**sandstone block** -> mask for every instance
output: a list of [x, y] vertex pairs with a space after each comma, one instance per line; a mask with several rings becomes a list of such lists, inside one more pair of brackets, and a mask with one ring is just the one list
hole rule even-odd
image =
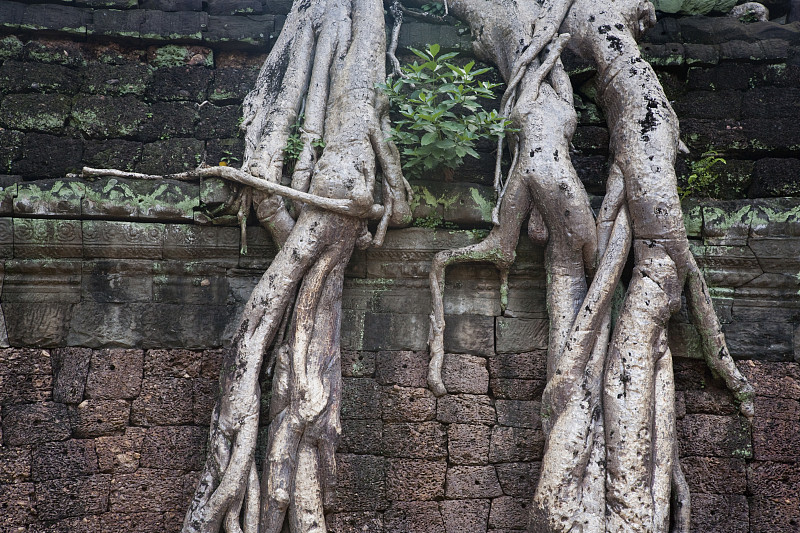
[[446, 315], [447, 327], [444, 334], [444, 350], [453, 353], [465, 353], [479, 355], [490, 355], [494, 353], [495, 344], [493, 336], [493, 317], [480, 315]]
[[55, 520], [68, 517], [96, 514], [106, 511], [108, 507], [110, 484], [110, 475], [96, 475], [94, 476], [73, 478], [69, 479], [57, 479], [36, 483], [36, 506], [38, 517], [43, 520]]
[[106, 349], [93, 352], [86, 384], [85, 393], [88, 398], [105, 399], [132, 399], [138, 396], [140, 392], [143, 369], [143, 352], [139, 350]]
[[444, 488], [447, 465], [445, 461], [438, 461], [411, 459], [388, 459], [387, 463], [386, 480], [386, 493], [388, 498], [393, 501], [400, 500], [406, 501], [417, 500], [425, 501], [439, 499], [445, 496]]
[[41, 402], [43, 403], [10, 405], [4, 407], [2, 421], [4, 443], [9, 446], [17, 446], [65, 440], [70, 436], [69, 411], [65, 405], [51, 402]]
[[445, 533], [442, 517], [437, 503], [428, 501], [395, 501], [384, 515], [384, 533]]
[[35, 482], [59, 478], [74, 478], [84, 476], [90, 476], [98, 473], [98, 463], [94, 440], [69, 440], [64, 442], [45, 443], [36, 447], [32, 456], [32, 475]]
[[544, 449], [544, 437], [541, 430], [521, 428], [495, 426], [492, 430], [492, 434], [490, 443], [489, 458], [490, 463], [521, 462], [526, 462], [541, 459]]
[[383, 432], [382, 455], [390, 457], [429, 459], [442, 459], [447, 457], [447, 431], [444, 425], [438, 422], [431, 421], [418, 423], [396, 423], [384, 425]]
[[530, 400], [541, 397], [543, 391], [546, 383], [544, 380], [521, 379], [493, 378], [489, 382], [491, 394], [500, 399], [525, 400]]
[[427, 388], [410, 388], [395, 386], [383, 388], [381, 397], [382, 417], [385, 422], [420, 422], [430, 420], [436, 417], [437, 399]]
[[192, 405], [193, 399], [192, 380], [180, 378], [150, 378], [143, 380], [141, 394], [132, 402], [131, 413], [131, 424], [146, 426], [186, 424], [191, 423], [193, 416]]
[[478, 424], [491, 425], [495, 423], [495, 409], [492, 400], [487, 396], [462, 394], [464, 395], [446, 395], [439, 399], [437, 413], [437, 420], [447, 423]]
[[446, 497], [454, 499], [481, 498], [491, 498], [503, 495], [494, 466], [488, 465], [486, 466], [452, 466], [448, 468], [446, 480], [447, 486]]
[[113, 434], [124, 430], [129, 421], [131, 410], [130, 402], [126, 400], [90, 400], [79, 403], [71, 412], [71, 423], [74, 436], [81, 438], [90, 438]]
[[442, 371], [442, 378], [447, 391], [452, 394], [484, 394], [488, 392], [489, 377], [485, 358], [468, 355], [445, 354]]
[[501, 354], [501, 353], [489, 358], [489, 373], [491, 378], [522, 379], [527, 379], [546, 380], [546, 353], [543, 349], [531, 352]]
[[548, 321], [543, 319], [528, 319], [497, 317], [496, 322], [496, 353], [520, 353], [546, 349], [548, 336]]
[[487, 529], [488, 518], [490, 509], [490, 500], [486, 499], [480, 499], [478, 500], [445, 500], [440, 503], [440, 510], [444, 523], [445, 533], [460, 533], [464, 532], [477, 533], [485, 533]]
[[449, 463], [459, 465], [484, 465], [488, 464], [488, 458], [490, 437], [491, 429], [484, 425], [450, 424], [448, 427], [448, 458]]

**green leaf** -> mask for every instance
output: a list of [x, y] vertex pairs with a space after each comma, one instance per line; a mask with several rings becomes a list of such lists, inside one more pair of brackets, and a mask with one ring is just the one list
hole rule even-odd
[[431, 44], [433, 45], [429, 45], [428, 50], [432, 58], [433, 57], [434, 57], [439, 53], [440, 49], [440, 45], [438, 44]]
[[421, 145], [424, 146], [428, 145], [432, 143], [437, 140], [438, 135], [434, 132], [429, 132], [424, 135], [421, 140]]

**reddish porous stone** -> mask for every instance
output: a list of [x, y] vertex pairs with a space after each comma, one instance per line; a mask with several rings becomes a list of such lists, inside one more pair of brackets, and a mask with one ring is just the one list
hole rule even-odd
[[376, 362], [376, 379], [380, 384], [391, 385], [395, 384], [406, 387], [426, 387], [426, 380], [429, 355], [423, 352], [403, 351], [383, 351], [377, 353]]
[[123, 431], [129, 422], [131, 409], [129, 400], [96, 400], [90, 399], [82, 402], [73, 409], [71, 420], [74, 436], [81, 438], [89, 438], [115, 434]]
[[126, 533], [130, 532], [143, 533], [162, 533], [168, 531], [178, 531], [174, 529], [168, 529], [165, 527], [164, 516], [160, 513], [112, 513], [101, 514], [100, 520], [102, 533]]
[[745, 494], [747, 486], [747, 480], [745, 459], [739, 458], [690, 457], [685, 457], [680, 460], [683, 471], [692, 493], [723, 494]]
[[506, 426], [535, 429], [541, 427], [541, 421], [540, 417], [541, 403], [537, 401], [505, 400], [497, 400], [495, 404], [498, 420], [498, 424]]
[[201, 469], [205, 458], [204, 449], [208, 433], [207, 428], [196, 426], [164, 426], [149, 428], [142, 443], [140, 465], [143, 468], [168, 470], [174, 472], [183, 472]]
[[188, 378], [195, 378], [199, 376], [202, 363], [202, 353], [183, 349], [174, 349], [170, 350], [146, 350], [144, 357], [144, 377], [165, 377]]
[[36, 483], [36, 508], [39, 519], [46, 520], [55, 520], [70, 517], [101, 513], [107, 510], [109, 498], [110, 476], [106, 475], [95, 475], [97, 476], [82, 477], [67, 479], [57, 479]]
[[399, 501], [393, 503], [384, 515], [384, 533], [445, 533], [444, 526], [437, 502], [425, 501]]
[[354, 513], [338, 513], [330, 514], [325, 517], [328, 533], [383, 533], [384, 529], [383, 518], [381, 514], [374, 512], [358, 512]]
[[406, 423], [386, 424], [383, 429], [383, 444], [382, 449], [384, 457], [392, 457], [430, 459], [442, 459], [447, 457], [447, 431], [444, 425], [438, 422], [431, 421], [419, 423]]
[[98, 473], [98, 463], [94, 440], [69, 440], [64, 442], [45, 443], [36, 447], [32, 456], [32, 476], [35, 481], [40, 481], [58, 478], [69, 478], [92, 475]]
[[191, 423], [193, 418], [192, 403], [192, 380], [180, 378], [151, 378], [143, 380], [141, 393], [132, 404], [131, 413], [131, 423], [135, 425], [147, 426], [187, 424]]
[[21, 447], [0, 447], [0, 484], [8, 484], [21, 483], [29, 480], [31, 476], [31, 464], [32, 460], [30, 447], [25, 446]]
[[489, 385], [489, 377], [485, 358], [470, 355], [458, 354], [445, 354], [442, 371], [442, 380], [448, 392], [452, 394], [487, 394]]
[[143, 352], [139, 350], [117, 349], [106, 349], [93, 352], [85, 389], [85, 394], [87, 398], [108, 399], [132, 399], [139, 395], [143, 373]]
[[797, 454], [800, 449], [800, 420], [789, 420], [769, 418], [763, 418], [757, 415], [753, 422], [753, 447], [755, 459], [763, 461], [797, 461]]
[[750, 508], [751, 533], [796, 533], [800, 528], [800, 496], [796, 490], [793, 495], [756, 495], [752, 498]]
[[489, 528], [496, 528], [523, 529], [527, 528], [530, 510], [530, 498], [514, 498], [507, 496], [492, 499], [491, 511], [489, 517]]
[[746, 421], [735, 416], [723, 416], [698, 414], [692, 415], [687, 415], [677, 422], [677, 432], [680, 443], [681, 456], [729, 457], [749, 457], [752, 452], [750, 433], [750, 429]]
[[519, 497], [531, 497], [536, 487], [540, 473], [541, 465], [539, 462], [517, 462], [515, 463], [503, 463], [495, 465], [501, 487], [505, 495]]
[[345, 419], [341, 421], [342, 425], [342, 431], [337, 449], [341, 453], [346, 453], [380, 455], [383, 445], [383, 431], [384, 425], [382, 421], [378, 419]]
[[46, 442], [66, 440], [70, 435], [69, 413], [66, 405], [52, 402], [42, 402], [44, 403], [11, 405], [3, 407], [2, 420], [4, 444], [11, 446], [19, 446]]
[[543, 391], [546, 384], [544, 380], [521, 379], [501, 378], [492, 378], [490, 381], [490, 389], [492, 393], [497, 399], [532, 400], [541, 397]]
[[192, 416], [193, 424], [202, 426], [210, 424], [212, 411], [217, 399], [219, 392], [219, 380], [215, 380], [199, 378], [192, 380], [193, 393]]
[[448, 428], [448, 459], [451, 464], [470, 465], [484, 465], [488, 464], [488, 457], [491, 428], [483, 425], [451, 424]]
[[337, 489], [333, 497], [333, 501], [328, 508], [334, 512], [375, 511], [382, 511], [388, 506], [385, 479], [386, 460], [381, 457], [366, 455], [337, 454], [336, 458], [337, 466]]
[[0, 485], [0, 530], [10, 532], [25, 531], [25, 525], [33, 522], [36, 518], [36, 512], [34, 506], [34, 496], [35, 492], [33, 483], [18, 483], [10, 485]]
[[182, 511], [185, 498], [183, 491], [183, 478], [179, 476], [169, 475], [162, 470], [139, 469], [136, 473], [115, 475], [111, 482], [111, 490], [109, 504], [110, 511], [124, 513]]
[[432, 420], [436, 415], [437, 400], [431, 391], [426, 388], [408, 388], [396, 386], [382, 388], [381, 404], [384, 422], [418, 422]]
[[489, 357], [489, 373], [491, 378], [529, 379], [542, 380], [546, 380], [546, 353], [543, 349], [531, 352], [497, 354]]
[[361, 419], [373, 419], [380, 418], [381, 387], [372, 379], [368, 378], [344, 378], [343, 381], [341, 413], [342, 418]]
[[737, 412], [737, 408], [734, 404], [732, 395], [728, 390], [713, 389], [709, 388], [704, 390], [688, 390], [684, 392], [685, 409], [686, 413], [693, 414], [732, 415]]
[[495, 410], [492, 400], [487, 396], [462, 394], [464, 395], [446, 395], [439, 399], [437, 411], [437, 419], [446, 423], [479, 424], [494, 425], [496, 416]]
[[487, 531], [488, 519], [490, 508], [490, 500], [486, 499], [475, 499], [473, 500], [446, 500], [440, 503], [440, 510], [444, 523], [446, 533], [461, 533], [465, 532], [476, 533], [484, 533]]
[[800, 399], [800, 364], [792, 362], [768, 362], [748, 360], [738, 363], [739, 368], [754, 388], [757, 395], [762, 396], [777, 397], [795, 399]]
[[95, 440], [96, 449], [98, 457], [98, 465], [101, 472], [131, 473], [136, 471], [139, 467], [142, 446], [147, 429], [143, 428], [128, 427], [124, 435], [109, 437], [102, 437]]
[[448, 468], [446, 480], [447, 486], [446, 497], [454, 499], [479, 498], [489, 498], [501, 496], [503, 493], [499, 483], [495, 469], [491, 464], [486, 466], [453, 466]]
[[691, 503], [692, 507], [690, 530], [700, 532], [741, 533], [745, 533], [749, 530], [748, 502], [744, 495], [693, 494]]
[[490, 445], [489, 458], [490, 463], [525, 462], [541, 459], [544, 448], [544, 437], [541, 430], [495, 426], [492, 430]]
[[439, 499], [444, 496], [444, 488], [447, 466], [445, 461], [436, 461], [412, 459], [388, 459], [387, 463], [386, 484], [387, 497], [391, 500], [399, 500], [403, 501], [418, 500], [425, 501]]

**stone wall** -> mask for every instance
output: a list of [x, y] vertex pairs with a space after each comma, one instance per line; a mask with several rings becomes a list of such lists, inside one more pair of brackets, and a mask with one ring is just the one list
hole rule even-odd
[[[290, 1], [84, 0], [0, 2], [0, 301], [5, 319], [0, 325], [0, 441], [0, 532], [177, 532], [201, 465], [223, 344], [232, 321], [276, 251], [261, 227], [247, 227], [247, 252], [230, 217], [215, 212], [233, 192], [221, 181], [141, 183], [118, 179], [81, 180], [64, 177], [84, 165], [163, 173], [242, 159], [238, 108], [283, 20]], [[508, 310], [501, 316], [496, 271], [487, 265], [458, 266], [448, 270], [445, 381], [451, 393], [437, 400], [424, 386], [429, 305], [427, 273], [434, 252], [478, 240], [489, 224], [491, 157], [471, 162], [448, 184], [435, 174], [415, 183], [417, 228], [389, 232], [384, 247], [354, 254], [346, 276], [342, 335], [344, 388], [338, 491], [327, 507], [331, 532], [440, 533], [521, 530], [544, 444], [537, 412], [545, 378], [546, 320], [542, 250], [522, 239], [511, 275]], [[714, 149], [727, 159], [709, 192], [727, 201], [687, 201], [685, 221], [695, 253], [708, 278], [732, 352], [757, 389], [756, 417], [751, 426], [739, 417], [728, 392], [698, 358], [696, 334], [681, 313], [671, 323], [682, 460], [693, 495], [693, 532], [795, 532], [800, 516], [800, 198], [800, 169], [800, 24], [744, 23], [722, 18], [662, 18], [642, 46], [676, 107], [693, 160]], [[591, 101], [591, 71], [573, 57], [567, 58], [581, 118], [572, 158], [590, 193], [602, 194], [608, 138], [601, 113]], [[407, 23], [403, 28], [402, 43], [438, 42], [469, 55], [470, 41], [455, 28]], [[263, 381], [265, 409], [270, 383]]]

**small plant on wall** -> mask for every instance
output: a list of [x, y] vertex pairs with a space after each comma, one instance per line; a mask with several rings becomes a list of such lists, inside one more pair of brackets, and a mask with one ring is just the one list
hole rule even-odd
[[462, 67], [449, 63], [458, 53], [452, 52], [439, 55], [440, 45], [432, 44], [424, 51], [410, 49], [423, 63], [416, 61], [401, 68], [403, 76], [396, 80], [390, 79], [379, 86], [389, 98], [394, 110], [403, 117], [395, 122], [389, 139], [402, 151], [404, 172], [410, 177], [419, 177], [433, 170], [442, 169], [446, 177], [451, 177], [453, 169], [461, 166], [465, 156], [479, 157], [474, 145], [479, 139], [496, 138], [508, 132], [509, 120], [499, 115], [496, 110], [485, 110], [478, 99], [494, 99], [493, 89], [500, 84], [477, 80], [477, 77], [490, 71], [487, 67], [473, 70], [475, 62], [471, 61]]

